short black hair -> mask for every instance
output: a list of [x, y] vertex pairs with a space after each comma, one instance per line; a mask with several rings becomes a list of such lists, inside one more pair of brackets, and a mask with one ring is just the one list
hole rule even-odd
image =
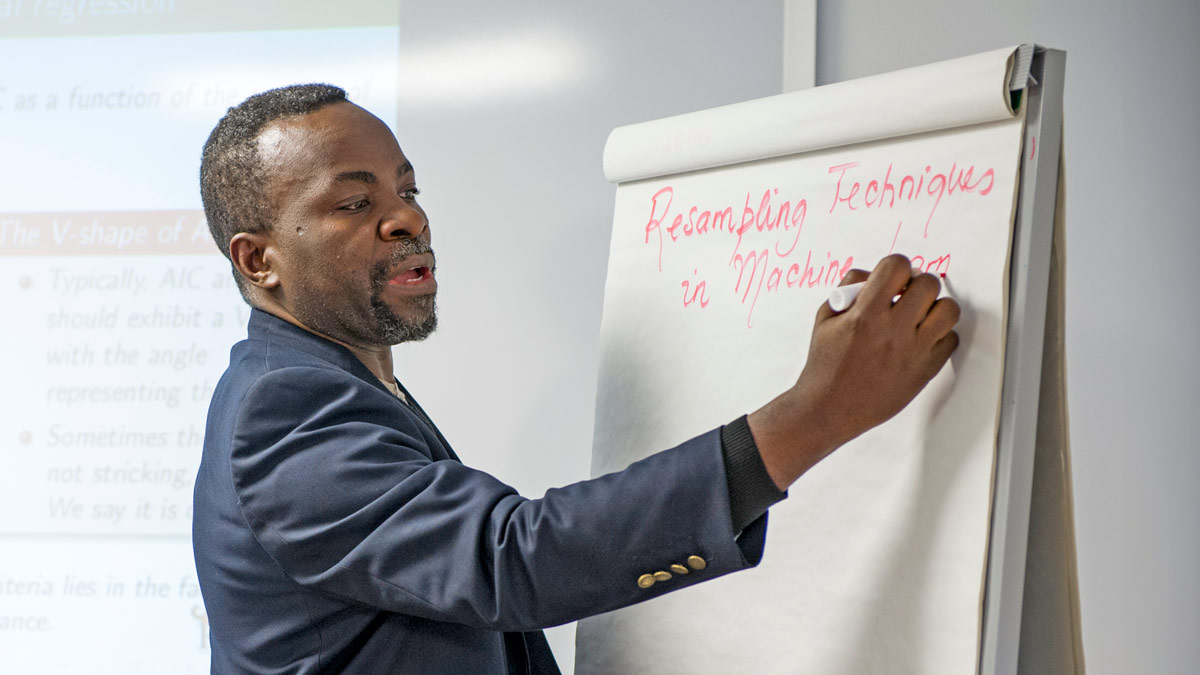
[[[239, 232], [259, 233], [270, 230], [274, 221], [273, 205], [268, 202], [264, 193], [267, 176], [257, 149], [257, 138], [265, 126], [279, 119], [311, 113], [327, 105], [347, 101], [346, 92], [341, 88], [326, 84], [300, 84], [273, 89], [253, 95], [228, 110], [210, 134], [204, 146], [200, 171], [201, 196], [208, 225], [215, 243], [225, 256], [229, 257], [229, 242]], [[244, 280], [234, 269], [235, 280], [245, 296]]]

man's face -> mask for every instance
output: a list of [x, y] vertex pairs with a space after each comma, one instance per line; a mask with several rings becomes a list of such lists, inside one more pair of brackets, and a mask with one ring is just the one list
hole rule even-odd
[[293, 316], [312, 331], [357, 347], [375, 347], [424, 338], [436, 328], [434, 262], [427, 217], [416, 201], [417, 188], [414, 172], [387, 126], [372, 114], [350, 103], [336, 103], [311, 113], [270, 124], [259, 136], [259, 151], [268, 174], [265, 196], [277, 217], [272, 227], [272, 266], [280, 280], [275, 297]]

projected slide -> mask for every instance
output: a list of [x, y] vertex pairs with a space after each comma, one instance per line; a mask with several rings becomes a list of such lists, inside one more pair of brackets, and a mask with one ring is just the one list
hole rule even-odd
[[210, 239], [200, 206], [197, 175], [202, 142], [226, 108], [258, 90], [298, 82], [325, 81], [344, 86], [354, 100], [393, 124], [398, 44], [397, 3], [338, 2], [336, 17], [316, 14], [325, 3], [141, 0], [102, 2], [0, 0], [0, 191], [0, 287], [5, 309], [0, 398], [0, 669], [7, 673], [208, 673], [207, 622], [194, 572], [190, 540], [190, 503], [209, 399], [233, 343], [244, 336], [248, 309], [237, 294], [228, 265]]

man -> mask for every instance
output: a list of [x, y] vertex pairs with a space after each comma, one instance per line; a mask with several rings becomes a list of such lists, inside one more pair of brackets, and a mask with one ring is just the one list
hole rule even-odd
[[907, 259], [888, 257], [870, 274], [853, 270], [843, 282], [869, 281], [853, 308], [838, 317], [826, 306], [818, 313], [808, 363], [795, 385], [758, 411], [608, 476], [548, 491], [544, 499], [526, 500], [496, 479], [464, 466], [417, 403], [393, 376], [391, 346], [425, 337], [436, 327], [434, 259], [428, 218], [419, 205], [415, 171], [386, 125], [328, 85], [303, 85], [259, 93], [228, 112], [205, 145], [201, 173], [202, 194], [213, 237], [230, 261], [243, 296], [253, 307], [246, 340], [233, 347], [229, 368], [214, 392], [196, 488], [193, 536], [197, 568], [210, 620], [213, 673], [558, 673], [540, 629], [628, 605], [757, 564], [763, 552], [767, 509], [793, 481], [837, 447], [900, 411], [939, 369], [956, 346], [957, 305], [937, 298], [939, 282], [928, 274], [912, 278]]

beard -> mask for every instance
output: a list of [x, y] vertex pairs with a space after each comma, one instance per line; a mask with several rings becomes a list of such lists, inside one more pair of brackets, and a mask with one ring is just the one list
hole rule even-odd
[[[375, 330], [382, 341], [392, 345], [423, 340], [435, 331], [437, 326], [436, 293], [406, 299], [409, 312], [403, 317], [382, 301], [381, 295], [388, 282], [391, 273], [405, 258], [422, 253], [433, 253], [431, 246], [423, 240], [404, 240], [394, 249], [390, 260], [380, 262], [373, 269], [370, 277], [371, 283], [370, 306]], [[436, 264], [430, 270], [431, 274], [436, 271]]]

